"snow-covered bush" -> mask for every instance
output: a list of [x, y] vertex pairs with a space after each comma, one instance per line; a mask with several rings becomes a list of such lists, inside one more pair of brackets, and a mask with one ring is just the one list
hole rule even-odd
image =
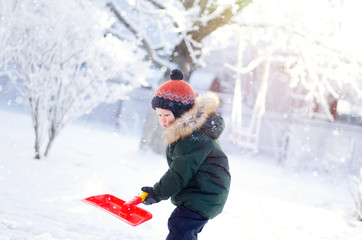
[[358, 220], [362, 221], [362, 167], [360, 170], [360, 176], [351, 176], [351, 182], [352, 186], [351, 191], [352, 197], [355, 204], [356, 210], [356, 215], [358, 219]]

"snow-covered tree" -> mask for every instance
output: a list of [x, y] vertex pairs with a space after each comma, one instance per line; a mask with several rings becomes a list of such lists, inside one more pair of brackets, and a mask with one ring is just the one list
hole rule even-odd
[[[253, 4], [236, 20], [238, 27], [234, 26], [234, 31], [239, 32], [239, 40], [246, 49], [242, 52], [245, 59], [244, 65], [232, 68], [236, 72], [244, 74], [248, 71], [254, 71], [258, 67], [263, 69], [267, 59], [271, 60], [270, 77], [269, 84], [278, 82], [279, 86], [284, 83], [284, 96], [289, 95], [295, 104], [288, 101], [283, 101], [279, 91], [277, 98], [272, 99], [275, 105], [289, 104], [288, 113], [297, 112], [304, 116], [314, 117], [316, 111], [323, 112], [330, 121], [335, 120], [336, 100], [343, 99], [355, 104], [362, 99], [362, 60], [359, 56], [347, 51], [343, 45], [344, 33], [343, 11], [345, 2], [337, 0], [332, 1], [326, 0], [315, 1], [309, 0], [304, 0], [297, 3], [289, 1], [281, 0], [272, 3], [265, 0], [255, 0]], [[253, 69], [246, 69], [250, 62], [257, 62]], [[252, 83], [257, 89], [259, 84]], [[273, 88], [267, 94], [272, 95]]]
[[14, 42], [11, 41], [12, 35], [8, 34], [10, 33], [14, 23], [16, 22], [16, 17], [13, 13], [12, 15], [13, 9], [11, 8], [11, 4], [6, 3], [5, 0], [1, 0], [0, 3], [0, 66], [3, 66], [7, 64], [8, 58], [6, 57], [11, 50], [14, 49]]
[[[247, 106], [254, 109], [248, 109], [253, 115], [250, 119], [260, 120], [260, 116], [254, 117], [254, 112], [260, 115], [266, 112], [277, 114], [283, 118], [317, 118], [332, 121], [336, 120], [336, 108], [339, 100], [344, 100], [359, 106], [362, 99], [362, 56], [356, 47], [355, 52], [347, 51], [344, 41], [347, 37], [344, 31], [346, 23], [343, 19], [346, 1], [333, 0], [335, 1], [323, 0], [317, 1], [305, 0], [296, 2], [281, 0], [271, 2], [264, 0], [256, 0], [239, 15], [234, 24], [220, 30], [224, 32], [215, 32], [221, 39], [213, 38], [208, 42], [215, 42], [208, 45], [212, 49], [212, 45], [229, 46], [233, 43], [226, 43], [231, 39], [234, 43], [234, 48], [239, 44], [240, 52], [238, 62], [235, 56], [232, 64], [226, 65], [237, 75], [242, 75], [243, 89], [238, 91], [243, 93], [243, 107]], [[285, 158], [290, 138], [295, 138], [299, 136], [291, 136], [288, 121], [284, 125], [285, 129], [277, 133], [278, 138], [275, 149], [282, 148], [281, 158]], [[240, 130], [241, 120], [233, 122], [232, 132], [243, 133], [249, 129]], [[232, 109], [241, 108], [241, 97], [236, 101], [239, 105]], [[250, 126], [256, 125], [250, 122]]]
[[[202, 56], [203, 40], [217, 29], [229, 23], [232, 18], [251, 2], [251, 0], [195, 0], [191, 1], [177, 0], [158, 1], [156, 0], [136, 0], [132, 1], [106, 1], [106, 4], [114, 14], [118, 20], [118, 28], [112, 30], [112, 34], [121, 38], [131, 38], [139, 42], [139, 46], [147, 52], [147, 59], [151, 61], [153, 65], [164, 73], [160, 78], [157, 85], [169, 79], [169, 73], [172, 68], [180, 68], [185, 74], [185, 80], [187, 81], [195, 70], [205, 65]], [[144, 129], [142, 144], [149, 146], [154, 150], [159, 152], [164, 148], [159, 134], [156, 116], [152, 111], [148, 116]]]
[[[125, 97], [127, 93], [135, 87], [143, 84], [149, 65], [144, 59], [144, 55], [133, 42], [116, 38], [106, 32], [112, 22], [107, 13], [97, 1], [79, 0], [50, 1], [42, 0], [20, 0], [18, 1], [1, 1], [1, 6], [9, 12], [1, 17], [1, 28], [9, 37], [0, 42], [0, 49], [10, 49], [5, 53], [0, 53], [3, 59], [7, 59], [6, 72], [18, 87], [27, 101], [32, 119], [35, 132], [35, 157], [39, 159], [42, 155], [40, 151], [44, 147], [44, 156], [47, 154], [55, 138], [66, 124], [95, 108], [100, 102], [112, 102]], [[47, 143], [43, 142], [47, 135]]]

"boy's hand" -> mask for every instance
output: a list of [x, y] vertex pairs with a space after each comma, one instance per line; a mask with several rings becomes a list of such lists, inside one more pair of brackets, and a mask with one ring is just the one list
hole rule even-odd
[[155, 194], [153, 190], [153, 187], [149, 187], [145, 186], [146, 187], [142, 187], [141, 189], [143, 192], [147, 192], [148, 194], [148, 195], [144, 201], [143, 202], [145, 205], [149, 205], [160, 202], [160, 200]]

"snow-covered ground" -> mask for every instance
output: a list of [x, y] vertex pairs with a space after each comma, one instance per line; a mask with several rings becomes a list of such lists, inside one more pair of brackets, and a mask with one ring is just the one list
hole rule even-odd
[[[126, 200], [139, 193], [141, 186], [151, 185], [160, 178], [167, 168], [164, 156], [138, 150], [139, 140], [137, 136], [122, 135], [115, 133], [109, 125], [102, 127], [78, 123], [67, 126], [56, 140], [48, 158], [38, 161], [33, 159], [33, 134], [29, 115], [0, 109], [0, 240], [78, 240], [116, 240], [140, 239], [155, 240], [164, 239], [167, 234], [167, 219], [174, 207], [168, 200], [152, 206], [140, 205], [153, 214], [153, 219], [136, 227], [131, 226], [103, 211], [82, 202], [81, 199], [94, 195], [109, 193]], [[304, 171], [296, 172], [275, 164], [273, 158], [228, 152], [232, 176], [232, 186], [229, 198], [223, 213], [208, 223], [198, 239], [242, 239], [271, 240], [340, 239], [357, 240], [362, 239], [362, 224], [353, 216], [354, 208], [347, 180], [333, 176]]]

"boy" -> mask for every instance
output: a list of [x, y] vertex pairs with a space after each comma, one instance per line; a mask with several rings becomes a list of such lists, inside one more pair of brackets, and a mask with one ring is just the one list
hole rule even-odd
[[166, 240], [176, 240], [197, 239], [197, 235], [208, 221], [221, 213], [228, 195], [230, 186], [230, 177], [228, 160], [218, 143], [217, 139], [224, 129], [224, 122], [221, 116], [215, 113], [219, 103], [219, 99], [215, 94], [210, 92], [197, 97], [190, 85], [183, 81], [183, 73], [176, 69], [171, 72], [170, 80], [159, 87], [154, 94], [152, 101], [152, 106], [158, 114], [159, 122], [164, 128], [163, 137], [167, 145], [166, 154], [169, 169], [153, 187], [142, 187], [142, 191], [147, 192], [148, 196], [143, 203], [147, 205], [171, 198], [172, 203], [177, 206], [168, 220], [169, 233]]

